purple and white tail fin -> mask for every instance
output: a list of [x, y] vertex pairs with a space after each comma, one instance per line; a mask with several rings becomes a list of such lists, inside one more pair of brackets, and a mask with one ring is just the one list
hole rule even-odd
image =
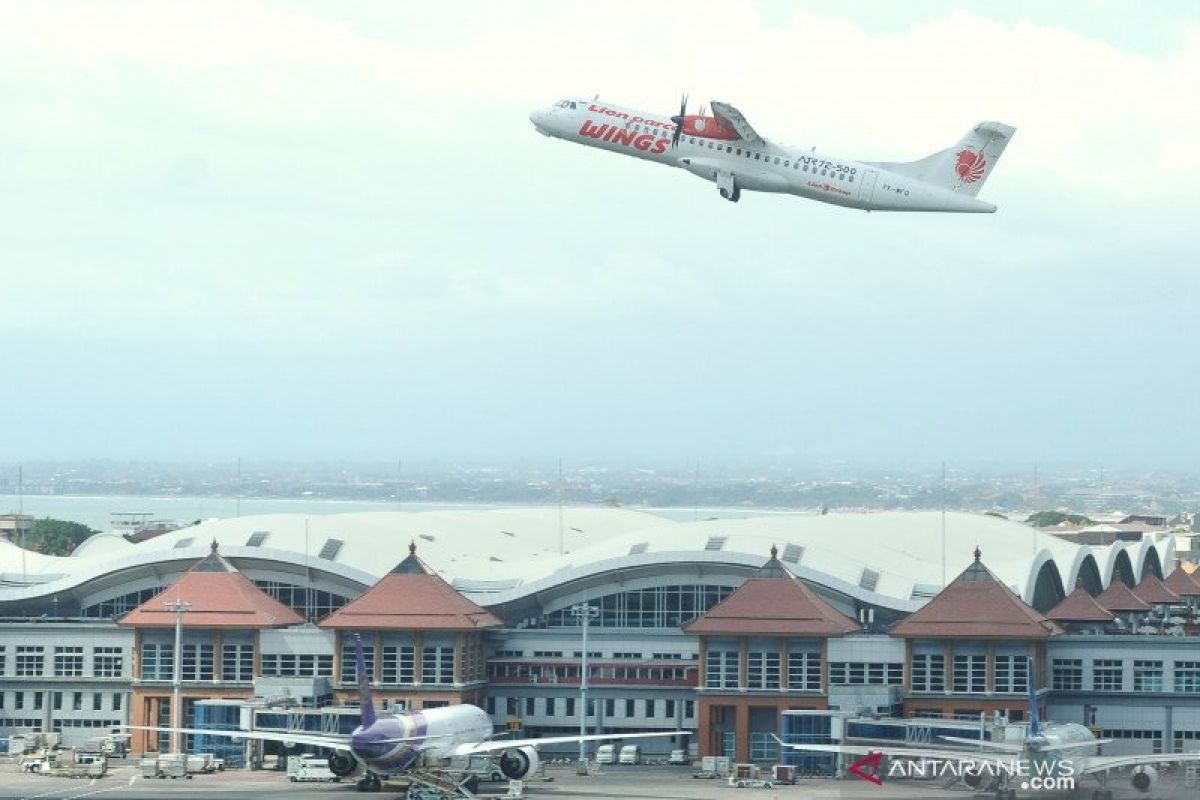
[[366, 670], [364, 652], [360, 634], [355, 634], [355, 643], [356, 673], [360, 700], [361, 722], [362, 727], [369, 727], [376, 721], [376, 717], [369, 677]]
[[1015, 132], [1014, 127], [993, 121], [982, 121], [975, 126], [955, 145], [914, 162], [867, 162], [888, 171], [906, 176], [965, 195], [976, 197]]

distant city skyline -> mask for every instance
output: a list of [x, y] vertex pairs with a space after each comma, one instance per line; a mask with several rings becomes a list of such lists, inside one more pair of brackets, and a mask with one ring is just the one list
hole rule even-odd
[[[1190, 101], [1200, 80], [1200, 6], [1190, 2], [800, 3], [746, 0], [637, 6], [636, 25], [604, 4], [573, 2], [397, 4], [388, 2], [1, 3], [0, 78], [3, 293], [0, 304], [6, 378], [0, 463], [99, 458], [172, 462], [298, 460], [593, 461], [692, 464], [698, 462], [1077, 463], [1189, 467], [1200, 447], [1192, 398], [1200, 394], [1193, 187], [1200, 174], [1200, 115]], [[985, 193], [1000, 213], [971, 218], [867, 214], [758, 194], [731, 205], [693, 177], [539, 137], [526, 114], [566, 95], [594, 95], [671, 114], [681, 93], [735, 103], [766, 137], [870, 160], [912, 160], [953, 144], [977, 120], [1000, 119], [1018, 129]]]

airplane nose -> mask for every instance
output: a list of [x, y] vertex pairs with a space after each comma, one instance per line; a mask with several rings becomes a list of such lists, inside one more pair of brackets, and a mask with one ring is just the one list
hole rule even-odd
[[546, 114], [545, 109], [537, 109], [530, 113], [529, 116], [531, 123], [538, 127], [542, 127]]

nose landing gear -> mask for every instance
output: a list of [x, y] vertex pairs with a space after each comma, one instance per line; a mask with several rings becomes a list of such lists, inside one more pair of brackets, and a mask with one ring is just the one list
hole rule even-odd
[[738, 202], [740, 199], [741, 189], [732, 173], [727, 171], [718, 171], [715, 180], [719, 190], [720, 196], [732, 202]]

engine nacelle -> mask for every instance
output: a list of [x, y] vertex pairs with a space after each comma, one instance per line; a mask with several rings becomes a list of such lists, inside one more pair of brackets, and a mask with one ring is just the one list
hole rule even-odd
[[345, 751], [334, 751], [328, 757], [327, 764], [330, 771], [335, 775], [339, 777], [347, 777], [354, 773], [358, 766], [356, 759], [349, 753]]
[[522, 747], [504, 751], [499, 760], [499, 767], [504, 776], [511, 780], [521, 780], [535, 772], [539, 765], [539, 759], [536, 749], [532, 747]]
[[1157, 771], [1153, 766], [1145, 765], [1140, 765], [1134, 769], [1131, 778], [1131, 783], [1134, 789], [1143, 793], [1147, 793], [1153, 790], [1156, 785], [1158, 775]]

